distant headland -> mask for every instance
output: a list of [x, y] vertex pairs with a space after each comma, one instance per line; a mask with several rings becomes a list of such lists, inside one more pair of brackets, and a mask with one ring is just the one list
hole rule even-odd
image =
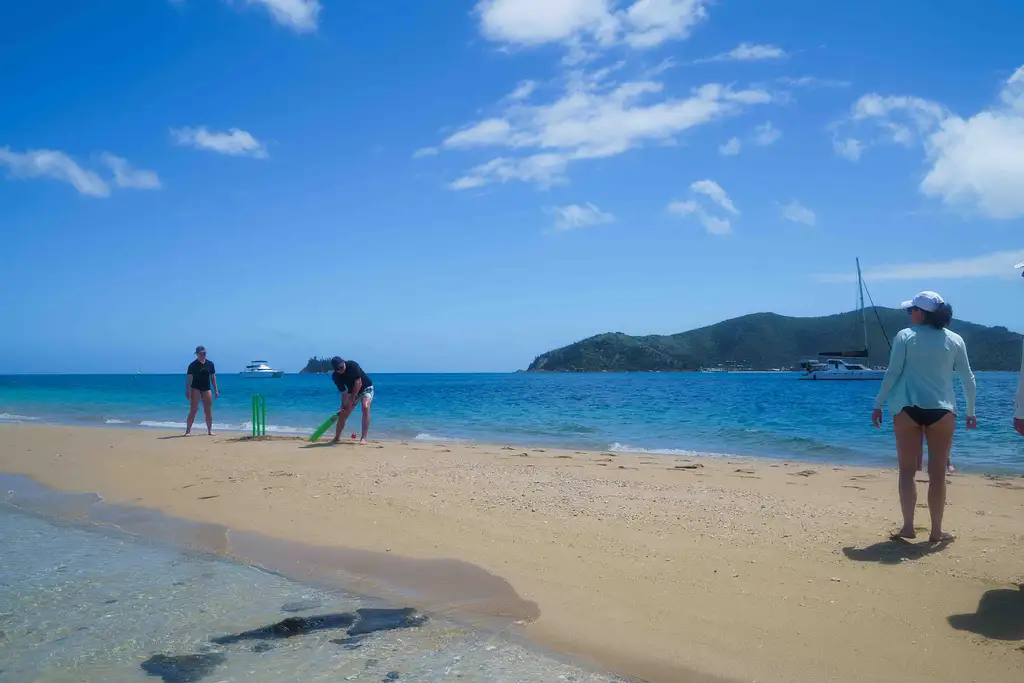
[[[727, 368], [749, 370], [793, 369], [802, 358], [812, 358], [825, 349], [857, 348], [859, 313], [854, 311], [830, 316], [798, 318], [769, 313], [750, 314], [691, 331], [670, 335], [631, 336], [623, 333], [600, 334], [539, 355], [528, 367], [527, 372], [592, 372], [697, 371], [703, 368]], [[967, 345], [973, 369], [984, 371], [1017, 371], [1021, 363], [1021, 335], [1002, 327], [989, 327], [955, 319], [949, 328], [963, 337]], [[898, 309], [867, 308], [869, 363], [874, 366], [886, 366], [889, 358], [889, 340], [909, 323], [906, 312]]]
[[333, 372], [330, 358], [324, 357], [314, 357], [316, 356], [310, 358], [304, 368], [300, 370], [300, 374], [327, 374]]

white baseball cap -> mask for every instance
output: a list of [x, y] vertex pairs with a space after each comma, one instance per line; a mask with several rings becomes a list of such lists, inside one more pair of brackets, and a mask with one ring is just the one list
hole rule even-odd
[[1015, 268], [1020, 269], [1024, 268], [1024, 262], [1023, 262], [1016, 264]]
[[933, 312], [937, 311], [939, 307], [945, 303], [944, 299], [937, 293], [933, 291], [922, 291], [911, 300], [903, 302], [901, 308], [905, 309], [916, 308], [929, 312]]

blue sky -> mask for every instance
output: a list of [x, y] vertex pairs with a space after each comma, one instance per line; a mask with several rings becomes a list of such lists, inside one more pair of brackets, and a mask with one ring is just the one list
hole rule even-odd
[[758, 310], [812, 316], [850, 310], [854, 305], [853, 258], [860, 255], [875, 302], [893, 306], [922, 288], [941, 291], [964, 319], [1024, 330], [1023, 284], [1011, 268], [1024, 258], [1024, 6], [1010, 0], [976, 4], [922, 0], [827, 3], [814, 0], [468, 0], [381, 2], [290, 0], [57, 0], [0, 5], [0, 232], [4, 275], [0, 293], [0, 372], [181, 371], [200, 342], [225, 371], [257, 356], [294, 371], [312, 354], [343, 354], [373, 371], [504, 371], [526, 366], [535, 354], [598, 332], [672, 333]]

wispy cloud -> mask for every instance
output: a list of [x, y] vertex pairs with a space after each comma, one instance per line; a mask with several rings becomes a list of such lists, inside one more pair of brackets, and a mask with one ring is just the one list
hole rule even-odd
[[752, 141], [755, 145], [762, 146], [768, 146], [773, 144], [779, 140], [782, 136], [782, 132], [775, 128], [772, 123], [768, 121], [756, 127]]
[[855, 138], [844, 138], [846, 139], [833, 138], [833, 147], [837, 154], [851, 161], [858, 161], [864, 152], [865, 146], [863, 142]]
[[776, 82], [789, 87], [805, 87], [812, 88], [816, 87], [823, 88], [845, 88], [851, 85], [850, 81], [834, 79], [822, 78], [811, 76], [804, 76], [800, 77], [779, 77]]
[[508, 95], [508, 99], [515, 101], [520, 101], [529, 98], [539, 85], [533, 80], [522, 80], [517, 86], [513, 92]]
[[788, 56], [784, 50], [778, 46], [762, 44], [742, 43], [732, 50], [709, 57], [696, 60], [695, 64], [721, 62], [745, 62], [784, 59]]
[[532, 47], [545, 44], [564, 44], [576, 57], [588, 51], [604, 49], [619, 44], [638, 49], [652, 48], [671, 40], [685, 39], [694, 27], [707, 17], [706, 0], [638, 0], [621, 9], [614, 8], [610, 0], [480, 0], [474, 10], [484, 36], [493, 41], [515, 46]]
[[412, 156], [415, 158], [421, 158], [433, 156], [437, 156], [440, 152], [439, 147], [425, 147], [415, 151]]
[[[925, 286], [929, 280], [939, 280], [977, 278], [997, 278], [1018, 276], [1013, 265], [1024, 259], [1024, 250], [1010, 250], [972, 257], [939, 261], [913, 262], [885, 265], [865, 269], [863, 275], [867, 281], [881, 281], [912, 280], [921, 281], [921, 286]], [[815, 279], [821, 282], [854, 282], [857, 276], [847, 273], [817, 275]]]
[[614, 221], [614, 215], [602, 211], [595, 205], [589, 202], [582, 205], [572, 204], [559, 207], [554, 207], [550, 210], [555, 216], [555, 230], [562, 231], [607, 224]]
[[739, 138], [733, 137], [725, 143], [719, 146], [719, 153], [726, 156], [734, 156], [740, 153], [742, 146], [742, 144]]
[[[729, 218], [717, 216], [712, 213], [696, 199], [676, 200], [669, 203], [667, 210], [680, 217], [693, 217], [702, 225], [709, 234], [722, 235], [730, 233], [732, 228]], [[715, 205], [729, 214], [736, 216], [740, 213], [723, 188], [713, 180], [702, 180], [691, 183], [690, 190], [692, 194], [707, 197]]]
[[[854, 161], [874, 144], [893, 143], [912, 149], [921, 149], [929, 167], [918, 188], [924, 195], [940, 199], [949, 206], [975, 210], [988, 217], [999, 219], [1024, 218], [1024, 110], [1024, 66], [1021, 66], [1003, 83], [994, 104], [970, 116], [964, 117], [954, 113], [942, 104], [914, 96], [885, 96], [872, 92], [859, 98], [851, 108], [849, 115], [831, 126], [841, 141], [835, 144], [836, 152]], [[861, 131], [856, 137], [839, 133], [853, 129]]]
[[172, 129], [171, 134], [177, 144], [183, 146], [188, 146], [232, 156], [245, 156], [264, 159], [269, 156], [265, 146], [247, 131], [233, 128], [226, 132], [216, 132], [208, 130], [205, 126], [195, 128]]
[[145, 189], [159, 189], [163, 186], [156, 172], [134, 168], [126, 159], [107, 153], [100, 156], [102, 162], [111, 169], [114, 175], [114, 180], [117, 186], [124, 188]]
[[0, 147], [0, 166], [7, 166], [9, 177], [19, 179], [49, 178], [69, 183], [81, 194], [94, 197], [106, 197], [110, 195], [110, 186], [95, 172], [82, 167], [63, 151], [45, 149], [29, 150], [23, 153], [14, 152], [8, 147]]
[[782, 217], [787, 220], [813, 227], [816, 223], [817, 217], [815, 213], [795, 200], [782, 207]]
[[313, 32], [317, 30], [319, 14], [322, 8], [320, 0], [245, 0], [246, 4], [263, 6], [270, 14], [276, 22], [298, 32]]

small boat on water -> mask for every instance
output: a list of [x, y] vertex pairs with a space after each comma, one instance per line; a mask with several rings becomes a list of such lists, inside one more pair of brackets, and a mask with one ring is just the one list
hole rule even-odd
[[[870, 368], [866, 363], [869, 357], [867, 323], [864, 304], [864, 286], [858, 257], [856, 261], [858, 290], [858, 322], [863, 334], [863, 345], [861, 349], [853, 350], [819, 352], [819, 359], [803, 360], [798, 364], [804, 373], [799, 380], [882, 380], [886, 370]], [[848, 358], [864, 359], [863, 363], [844, 360]]]
[[275, 370], [268, 365], [267, 361], [261, 360], [252, 360], [239, 375], [252, 379], [264, 378], [262, 379], [275, 378], [279, 378], [283, 376], [284, 372], [279, 370]]

